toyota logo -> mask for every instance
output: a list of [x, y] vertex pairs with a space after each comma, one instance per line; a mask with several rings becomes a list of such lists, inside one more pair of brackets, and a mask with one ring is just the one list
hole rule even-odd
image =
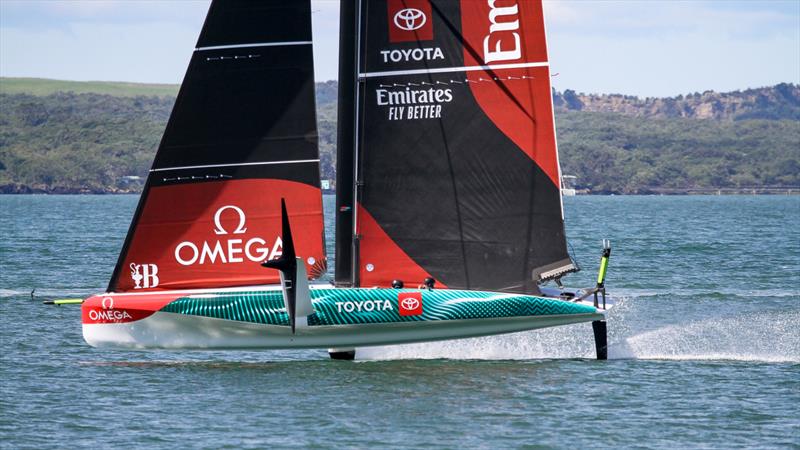
[[400, 303], [401, 307], [406, 310], [414, 310], [418, 308], [419, 306], [419, 300], [415, 298], [411, 297], [409, 297], [402, 299]]
[[399, 11], [394, 15], [394, 24], [399, 28], [406, 31], [414, 31], [424, 26], [427, 20], [426, 16], [421, 10], [413, 8], [407, 8]]

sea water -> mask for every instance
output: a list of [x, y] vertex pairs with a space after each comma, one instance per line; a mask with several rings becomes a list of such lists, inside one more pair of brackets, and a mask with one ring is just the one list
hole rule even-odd
[[[79, 308], [42, 306], [41, 298], [78, 297], [104, 291], [137, 201], [135, 196], [0, 196], [0, 447], [176, 448], [359, 447], [467, 447], [490, 448], [522, 447], [795, 448], [800, 447], [800, 196], [670, 197], [565, 197], [566, 225], [573, 253], [583, 270], [565, 280], [572, 286], [592, 286], [604, 237], [614, 246], [606, 286], [620, 302], [609, 314], [609, 361], [595, 361], [591, 327], [585, 324], [486, 338], [401, 346], [358, 349], [357, 362], [329, 361], [326, 351], [117, 351], [92, 349], [82, 341]], [[333, 244], [332, 197], [325, 196], [329, 253]]]

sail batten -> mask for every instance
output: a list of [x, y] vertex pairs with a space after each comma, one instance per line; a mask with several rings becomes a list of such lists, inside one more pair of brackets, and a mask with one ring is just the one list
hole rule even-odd
[[[503, 64], [451, 67], [446, 67], [393, 71], [371, 72], [358, 74], [362, 78], [389, 77], [399, 75], [412, 75], [423, 74], [446, 73], [460, 72], [485, 71], [489, 72], [498, 70], [537, 67], [549, 67], [549, 62], [529, 62], [525, 63]], [[469, 81], [463, 80], [462, 83]], [[451, 80], [451, 83], [456, 82]]]
[[296, 160], [274, 161], [247, 162], [243, 163], [218, 164], [195, 166], [171, 167], [151, 169], [150, 172], [155, 172], [175, 170], [201, 169], [206, 168], [226, 167], [249, 166], [265, 165], [286, 164], [319, 163], [320, 159], [310, 159], [306, 160]]
[[283, 42], [272, 42], [250, 43], [226, 45], [209, 46], [196, 48], [195, 51], [203, 51], [227, 49], [246, 48], [260, 47], [281, 46], [306, 45], [312, 45], [312, 41], [285, 41]]

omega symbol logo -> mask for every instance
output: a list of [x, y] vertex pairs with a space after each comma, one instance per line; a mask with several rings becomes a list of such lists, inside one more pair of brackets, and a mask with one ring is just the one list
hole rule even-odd
[[114, 302], [112, 297], [104, 297], [101, 302], [101, 305], [103, 309], [114, 309]]
[[416, 310], [419, 306], [419, 300], [415, 298], [411, 297], [406, 297], [401, 300], [400, 305], [403, 309], [408, 310]]
[[425, 25], [427, 18], [423, 11], [413, 8], [407, 8], [399, 11], [393, 16], [394, 24], [399, 28], [406, 31], [413, 31], [419, 29]]
[[242, 234], [246, 232], [245, 224], [246, 220], [244, 211], [238, 207], [233, 205], [226, 205], [217, 210], [214, 216], [215, 229], [214, 232], [218, 235], [224, 235], [228, 233], [222, 225], [221, 222], [221, 216], [224, 210], [231, 209], [237, 213], [239, 219], [237, 227], [233, 232], [233, 234]]

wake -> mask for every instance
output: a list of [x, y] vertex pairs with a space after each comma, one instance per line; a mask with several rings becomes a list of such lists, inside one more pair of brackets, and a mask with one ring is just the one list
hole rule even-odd
[[[784, 312], [771, 311], [742, 314], [738, 316], [701, 320], [684, 324], [667, 325], [644, 332], [627, 332], [624, 315], [631, 310], [621, 311], [622, 315], [614, 315], [613, 309], [609, 319], [609, 359], [666, 360], [717, 360], [783, 363], [800, 363], [800, 333], [795, 332], [800, 326], [800, 310]], [[358, 349], [358, 359], [377, 360], [414, 359], [500, 360], [595, 358], [591, 324], [586, 323], [574, 325], [500, 336], [450, 341]]]
[[609, 357], [616, 359], [704, 360], [721, 360], [783, 362], [800, 363], [800, 335], [796, 331], [800, 325], [800, 311], [791, 311], [786, 313], [769, 312], [765, 313], [754, 313], [728, 318], [706, 320], [682, 325], [673, 325], [625, 338], [622, 342], [609, 348]]

